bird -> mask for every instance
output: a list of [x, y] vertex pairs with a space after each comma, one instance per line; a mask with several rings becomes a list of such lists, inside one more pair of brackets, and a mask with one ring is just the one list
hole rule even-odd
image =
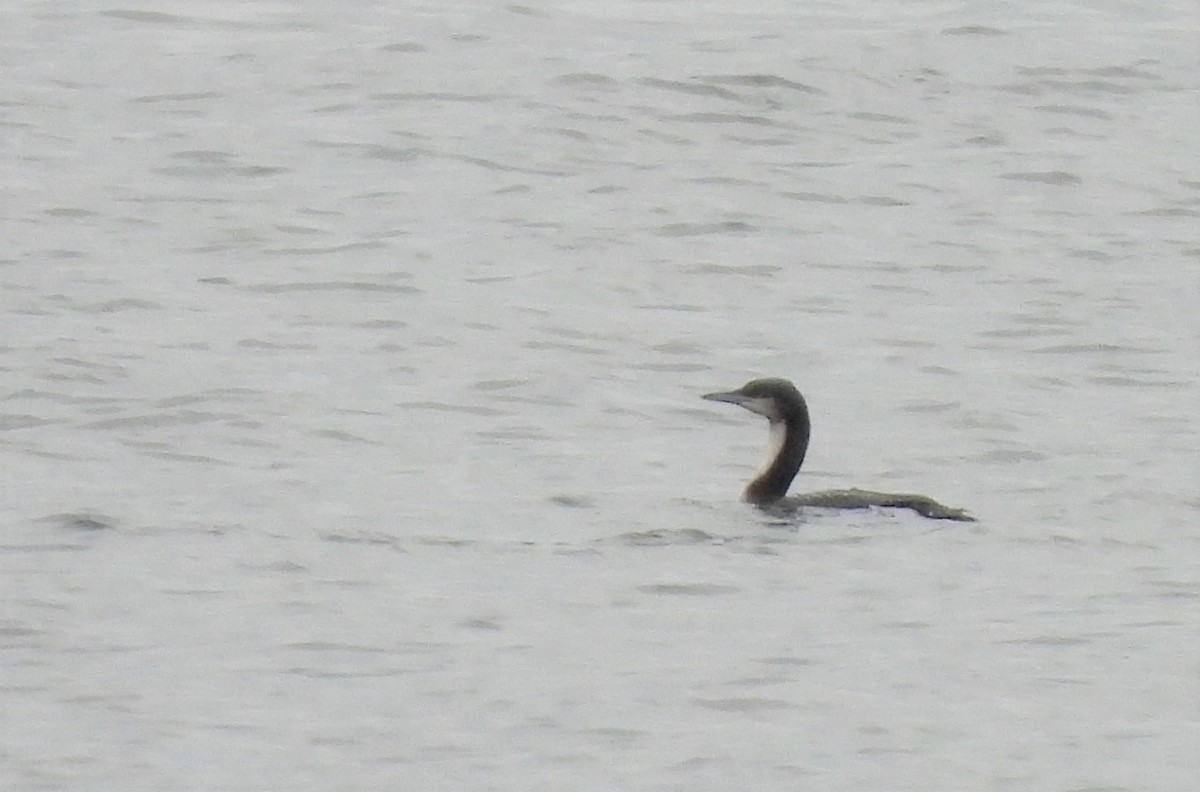
[[795, 385], [787, 379], [771, 377], [751, 380], [737, 390], [704, 394], [702, 399], [734, 404], [766, 418], [769, 423], [769, 449], [766, 462], [746, 486], [741, 499], [760, 508], [774, 512], [793, 511], [805, 506], [841, 509], [859, 509], [873, 507], [908, 508], [927, 518], [974, 522], [975, 518], [964, 510], [946, 506], [926, 496], [908, 493], [887, 493], [856, 489], [826, 490], [787, 497], [787, 491], [804, 461], [811, 433], [811, 425], [807, 403]]

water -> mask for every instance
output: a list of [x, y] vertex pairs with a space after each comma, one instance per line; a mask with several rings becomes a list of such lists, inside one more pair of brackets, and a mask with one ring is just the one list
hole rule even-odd
[[[1197, 11], [1183, 1], [1161, 4], [859, 4], [605, 3], [567, 10], [551, 5], [164, 4], [155, 8], [26, 3], [0, 13], [4, 197], [0, 586], [0, 779], [5, 789], [813, 789], [1192, 790], [1200, 731], [1200, 560], [1197, 437], [1200, 172]], [[767, 439], [756, 417], [697, 398], [759, 375], [790, 376], [808, 396], [816, 428], [799, 489], [847, 486], [925, 492], [981, 518], [969, 527], [886, 512], [811, 515], [778, 525], [735, 502]]]

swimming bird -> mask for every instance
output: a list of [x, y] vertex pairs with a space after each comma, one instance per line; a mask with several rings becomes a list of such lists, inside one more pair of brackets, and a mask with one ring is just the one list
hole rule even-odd
[[857, 489], [829, 490], [786, 497], [787, 491], [803, 462], [810, 438], [811, 426], [806, 400], [791, 381], [780, 378], [764, 378], [750, 381], [737, 390], [704, 394], [703, 399], [734, 404], [769, 419], [770, 442], [767, 460], [743, 491], [743, 500], [764, 509], [788, 511], [804, 506], [831, 508], [851, 508], [884, 507], [909, 508], [928, 518], [967, 521], [975, 520], [963, 510], [945, 506], [924, 495], [876, 492]]

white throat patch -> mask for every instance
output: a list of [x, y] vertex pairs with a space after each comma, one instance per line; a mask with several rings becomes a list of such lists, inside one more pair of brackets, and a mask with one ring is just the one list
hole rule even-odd
[[766, 459], [761, 467], [754, 476], [755, 480], [765, 474], [769, 469], [782, 450], [787, 436], [787, 425], [781, 421], [772, 421], [769, 430], [769, 440]]

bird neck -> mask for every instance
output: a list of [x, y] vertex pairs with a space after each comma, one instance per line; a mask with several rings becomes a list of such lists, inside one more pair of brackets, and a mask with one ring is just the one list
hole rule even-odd
[[809, 441], [810, 427], [806, 408], [770, 422], [770, 442], [766, 462], [747, 486], [743, 494], [744, 501], [758, 505], [765, 505], [784, 497], [792, 481], [802, 465]]

